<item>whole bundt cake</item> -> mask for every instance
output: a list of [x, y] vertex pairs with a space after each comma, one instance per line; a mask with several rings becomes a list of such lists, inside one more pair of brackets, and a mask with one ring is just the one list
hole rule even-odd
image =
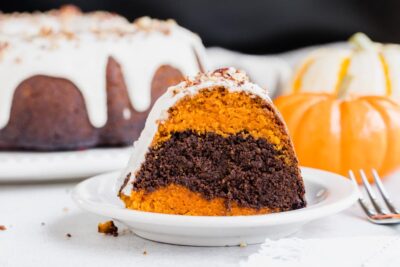
[[205, 67], [204, 48], [198, 36], [180, 27], [173, 20], [163, 21], [143, 17], [132, 23], [120, 16], [105, 12], [82, 13], [72, 5], [44, 13], [24, 13], [0, 14], [0, 150], [68, 150], [102, 146], [116, 146], [129, 144], [137, 138], [142, 129], [149, 110], [156, 99], [171, 85], [176, 84], [187, 75], [193, 75]]
[[217, 216], [263, 214], [301, 208], [306, 205], [304, 185], [290, 138], [285, 125], [268, 96], [266, 91], [249, 81], [247, 75], [230, 67], [190, 78], [176, 86], [170, 87], [166, 93], [158, 99], [149, 115], [146, 125], [139, 139], [135, 142], [132, 156], [129, 165], [119, 181], [120, 197], [129, 209], [172, 214]]

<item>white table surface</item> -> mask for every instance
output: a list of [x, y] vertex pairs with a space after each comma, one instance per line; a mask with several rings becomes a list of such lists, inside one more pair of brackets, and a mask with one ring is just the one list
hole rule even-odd
[[[259, 245], [250, 245], [246, 247], [231, 247], [209, 248], [177, 246], [157, 243], [145, 240], [130, 233], [121, 234], [117, 237], [107, 236], [97, 233], [97, 224], [108, 219], [96, 215], [90, 214], [77, 208], [71, 199], [70, 194], [77, 182], [67, 182], [48, 184], [0, 184], [0, 225], [6, 226], [7, 230], [0, 232], [0, 266], [139, 266], [237, 266], [240, 261], [246, 260], [249, 255], [257, 252]], [[300, 238], [321, 238], [384, 235], [400, 235], [400, 226], [379, 226], [368, 223], [364, 218], [358, 206], [356, 205], [342, 213], [309, 223], [293, 236]], [[400, 172], [385, 180], [386, 185], [396, 203], [400, 204]], [[126, 227], [119, 225], [120, 231]], [[71, 234], [70, 238], [66, 237], [67, 232]]]

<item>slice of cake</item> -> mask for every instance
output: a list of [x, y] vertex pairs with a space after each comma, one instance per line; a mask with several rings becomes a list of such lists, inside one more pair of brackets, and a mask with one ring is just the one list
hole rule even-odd
[[134, 151], [128, 167], [121, 178], [119, 195], [128, 209], [171, 214], [190, 215], [207, 215], [214, 216], [263, 214], [303, 208], [306, 204], [304, 197], [305, 190], [292, 144], [283, 121], [275, 109], [265, 90], [250, 82], [245, 74], [232, 68], [226, 68], [187, 79], [178, 85], [169, 88], [165, 94], [156, 102], [148, 117], [145, 127], [139, 139], [134, 145]]

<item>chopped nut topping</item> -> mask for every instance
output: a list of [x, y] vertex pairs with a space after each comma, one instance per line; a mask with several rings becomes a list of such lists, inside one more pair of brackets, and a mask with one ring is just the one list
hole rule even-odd
[[52, 28], [48, 27], [42, 27], [40, 30], [39, 34], [42, 36], [48, 36], [52, 34], [53, 32]]
[[60, 15], [67, 16], [74, 15], [78, 15], [82, 14], [82, 11], [76, 6], [70, 4], [68, 5], [61, 6], [61, 7], [58, 12], [59, 12]]
[[156, 19], [153, 19], [147, 16], [143, 17], [141, 17], [135, 20], [133, 24], [137, 26], [140, 29], [147, 32], [152, 31], [158, 31], [163, 33], [167, 35], [170, 33], [171, 27], [171, 26], [176, 25], [175, 21], [171, 19], [164, 21]]
[[[228, 68], [221, 68], [211, 72], [205, 73], [198, 73], [195, 77], [191, 78], [192, 77], [187, 77], [182, 84], [178, 85], [178, 89], [174, 88], [173, 94], [177, 94], [178, 90], [183, 89], [193, 86], [195, 86], [207, 81], [211, 81], [216, 82], [220, 80], [228, 80], [232, 82], [236, 83], [236, 85], [240, 86], [244, 84], [250, 80], [244, 71], [238, 70], [232, 67]], [[179, 89], [179, 86], [182, 88]]]

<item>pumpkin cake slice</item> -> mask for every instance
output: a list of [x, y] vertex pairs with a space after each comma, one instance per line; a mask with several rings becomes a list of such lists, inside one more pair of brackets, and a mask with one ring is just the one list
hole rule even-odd
[[284, 123], [274, 107], [265, 90], [250, 82], [245, 74], [232, 68], [227, 68], [189, 78], [176, 86], [171, 87], [155, 104], [151, 111], [139, 140], [134, 145], [133, 154], [128, 166], [119, 182], [120, 189], [119, 196], [129, 209], [171, 214], [215, 216], [264, 214], [303, 208], [306, 204], [304, 197], [305, 191], [292, 144]]

